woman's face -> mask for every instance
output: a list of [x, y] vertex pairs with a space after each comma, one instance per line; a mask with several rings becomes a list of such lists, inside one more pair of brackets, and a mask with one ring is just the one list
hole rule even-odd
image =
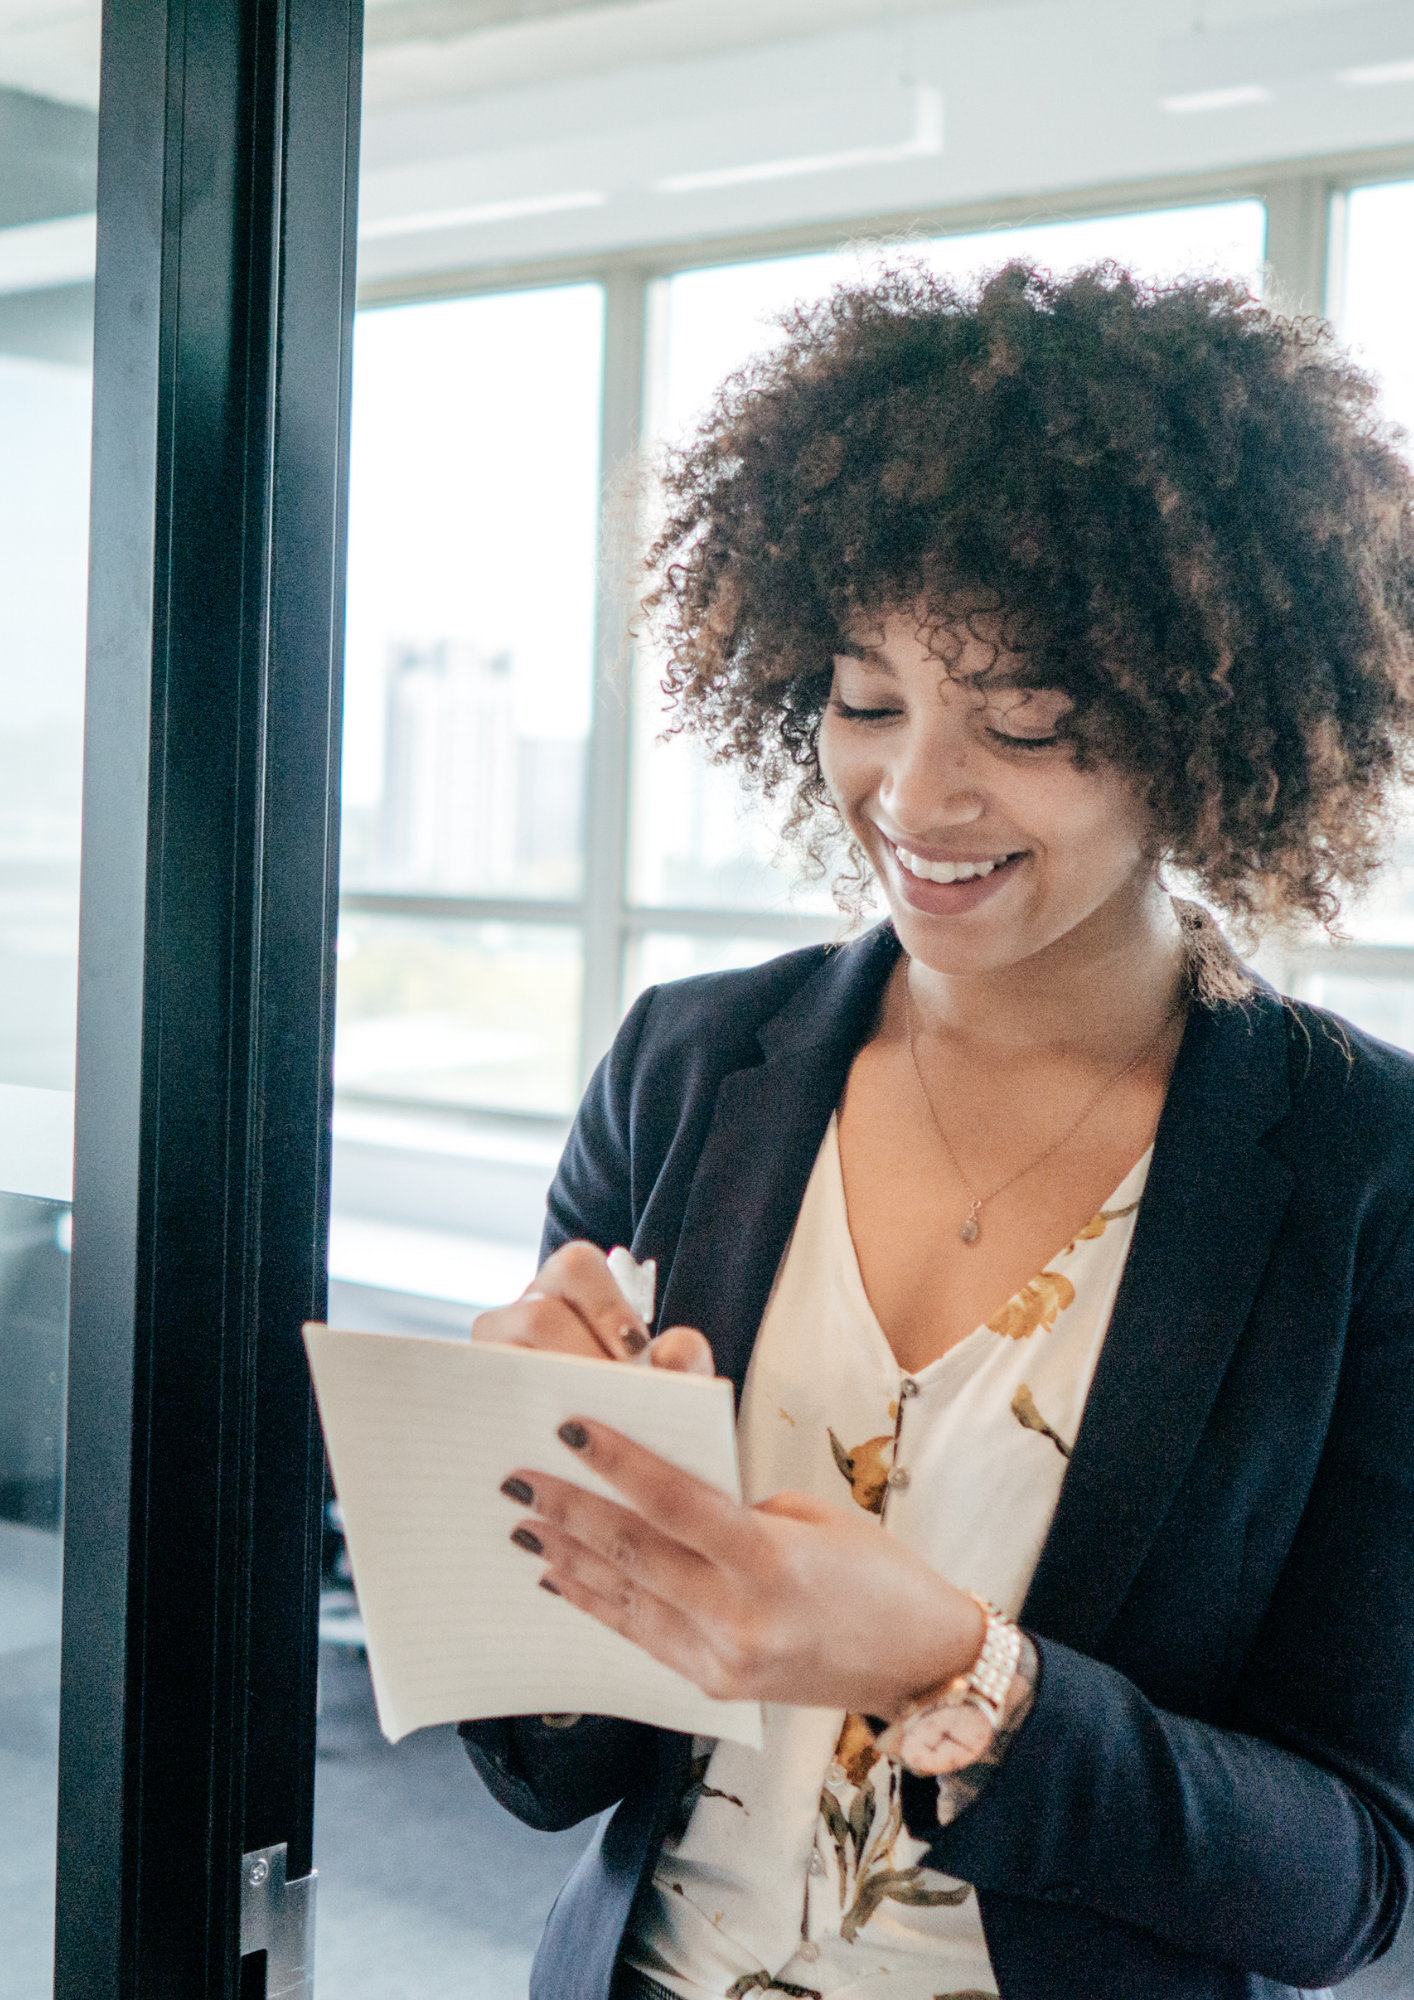
[[907, 953], [942, 973], [986, 973], [1017, 965], [1065, 939], [1110, 939], [1138, 921], [1155, 881], [1149, 819], [1122, 774], [1109, 765], [1080, 770], [1055, 728], [1071, 704], [1063, 693], [1008, 685], [1009, 657], [970, 636], [950, 665], [929, 651], [912, 616], [890, 615], [858, 654], [836, 656], [831, 697], [821, 724], [818, 750], [826, 784], [849, 826], [871, 859]]

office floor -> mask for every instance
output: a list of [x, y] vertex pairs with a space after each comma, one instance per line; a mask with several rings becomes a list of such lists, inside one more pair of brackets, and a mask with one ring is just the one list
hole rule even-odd
[[452, 1729], [425, 1730], [391, 1747], [378, 1731], [366, 1666], [358, 1653], [327, 1646], [321, 1649], [321, 1706], [316, 1785], [315, 1858], [318, 1874], [315, 2000], [525, 2000], [531, 1957], [558, 1886], [587, 1841], [591, 1827], [556, 1836], [531, 1832], [510, 1817], [488, 1796]]
[[46, 2000], [52, 1989], [56, 1780], [58, 1726], [60, 1591], [60, 1548], [57, 1534], [0, 1520], [0, 1942], [4, 1943], [0, 1986], [7, 2000]]

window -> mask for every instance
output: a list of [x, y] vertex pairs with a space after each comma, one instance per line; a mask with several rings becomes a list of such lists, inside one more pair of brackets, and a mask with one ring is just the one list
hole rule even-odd
[[[1341, 336], [1378, 381], [1385, 417], [1414, 430], [1414, 368], [1409, 339], [1414, 283], [1403, 248], [1414, 229], [1414, 181], [1356, 187], [1337, 199], [1332, 220], [1337, 253], [1329, 305]], [[1277, 978], [1294, 994], [1330, 1009], [1383, 1040], [1414, 1050], [1414, 811], [1407, 811], [1393, 866], [1368, 898], [1348, 910], [1343, 924], [1350, 941], [1335, 948], [1318, 944], [1273, 959]]]
[[475, 906], [498, 902], [577, 910], [583, 882], [584, 783], [591, 700], [603, 301], [597, 285], [417, 305], [363, 314], [356, 332], [344, 773], [339, 1088], [350, 1097], [566, 1114], [574, 1096], [579, 976], [576, 932], [539, 928], [523, 937], [474, 921]]
[[1414, 431], [1414, 355], [1408, 334], [1414, 309], [1414, 274], [1405, 250], [1414, 232], [1414, 180], [1354, 188], [1345, 195], [1337, 211], [1337, 231], [1344, 241], [1331, 304], [1342, 336], [1379, 379], [1386, 416]]
[[[496, 1115], [560, 1132], [578, 1093], [581, 1026], [586, 755], [592, 702], [604, 303], [602, 287], [584, 284], [374, 310], [360, 315], [355, 340], [337, 1043], [336, 1223], [331, 1261], [336, 1314], [351, 1322], [393, 1324], [466, 1324], [466, 1303], [514, 1294], [533, 1270], [537, 1200], [505, 1222], [505, 1138]], [[534, 1188], [542, 1194], [557, 1145], [531, 1131]]]

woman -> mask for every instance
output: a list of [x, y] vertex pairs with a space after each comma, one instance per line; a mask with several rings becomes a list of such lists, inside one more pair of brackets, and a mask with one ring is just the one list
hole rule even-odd
[[761, 1753], [602, 1718], [531, 1717], [465, 1726], [470, 1751], [496, 1795], [531, 1824], [557, 1828], [613, 1807], [552, 1913], [532, 1987], [537, 2000], [735, 2000], [752, 1993], [920, 1999], [1270, 1995], [1337, 1982], [1390, 1945], [1414, 1866], [1414, 1061], [1260, 984], [1162, 871], [1244, 922], [1327, 921], [1376, 866], [1385, 800], [1408, 766], [1414, 698], [1411, 476], [1374, 427], [1367, 386], [1312, 326], [1284, 324], [1231, 286], [1196, 282], [1150, 291], [1107, 268], [1062, 283], [1010, 266], [971, 297], [901, 274], [800, 315], [781, 351], [729, 385], [693, 447], [671, 466], [653, 599], [682, 719], [768, 786], [795, 779], [795, 827], [818, 848], [841, 823], [890, 916], [856, 943], [644, 994], [591, 1085], [551, 1191], [543, 1268], [524, 1300], [478, 1320], [477, 1334], [629, 1362], [651, 1335], [610, 1282], [603, 1252], [623, 1242], [663, 1274], [656, 1361], [732, 1377], [747, 1505], [736, 1507], [600, 1425], [571, 1422], [560, 1435], [624, 1500], [594, 1499], [540, 1466], [507, 1469], [508, 1526], [553, 1590], [713, 1692], [767, 1703]]

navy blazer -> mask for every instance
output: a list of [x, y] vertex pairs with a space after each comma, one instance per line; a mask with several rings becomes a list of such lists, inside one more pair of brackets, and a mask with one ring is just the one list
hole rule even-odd
[[[1386, 1949], [1400, 1923], [1414, 1864], [1414, 1060], [1262, 987], [1245, 1005], [1193, 1006], [1175, 1067], [1125, 1272], [1048, 1539], [1021, 1614], [1041, 1662], [1036, 1707], [977, 1803], [940, 1830], [932, 1781], [905, 1778], [906, 1820], [936, 1869], [972, 1883], [1003, 2000], [1212, 2000], [1287, 1994], [1339, 1981]], [[662, 1324], [698, 1325], [738, 1389], [819, 1146], [900, 947], [886, 925], [846, 948], [799, 951], [756, 968], [664, 986], [640, 998], [588, 1090], [550, 1193], [545, 1251], [578, 1237], [659, 1260]], [[532, 1825], [557, 1829], [613, 1807], [559, 1895], [535, 1963], [531, 2000], [607, 2000], [624, 1927], [687, 1778], [687, 1738], [601, 1717], [561, 1730], [524, 1718], [463, 1725], [470, 1752], [495, 1796]]]

